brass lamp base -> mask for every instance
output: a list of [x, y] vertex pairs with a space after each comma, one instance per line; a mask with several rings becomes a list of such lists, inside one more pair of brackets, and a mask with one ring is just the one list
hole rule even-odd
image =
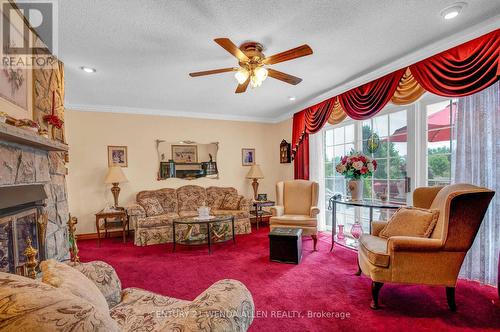
[[254, 193], [254, 197], [255, 201], [257, 199], [258, 189], [259, 183], [258, 185], [258, 181], [255, 177], [252, 182], [252, 185]]
[[118, 207], [118, 200], [119, 194], [121, 189], [119, 188], [118, 183], [112, 183], [113, 187], [112, 185], [111, 191], [113, 195], [114, 199], [114, 206], [117, 207]]

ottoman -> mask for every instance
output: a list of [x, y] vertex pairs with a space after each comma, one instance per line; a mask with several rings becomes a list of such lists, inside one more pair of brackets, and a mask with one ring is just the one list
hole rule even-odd
[[271, 261], [295, 264], [299, 264], [302, 256], [302, 229], [282, 227], [276, 227], [269, 233], [270, 247], [270, 259]]

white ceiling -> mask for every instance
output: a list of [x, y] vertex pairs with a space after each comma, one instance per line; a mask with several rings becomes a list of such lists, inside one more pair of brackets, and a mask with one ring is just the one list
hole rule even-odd
[[[456, 19], [444, 22], [439, 11], [457, 1], [451, 0], [263, 0], [243, 1], [189, 0], [149, 1], [143, 0], [59, 0], [59, 56], [65, 64], [66, 90], [66, 104], [68, 108], [152, 114], [158, 114], [274, 122], [314, 103], [457, 44], [500, 27], [500, 0], [467, 0], [468, 5]], [[188, 76], [189, 72], [236, 66], [236, 60], [212, 40], [218, 37], [227, 37], [237, 44], [250, 40], [264, 43], [266, 56], [308, 43], [314, 51], [313, 55], [274, 65], [273, 68], [303, 78], [302, 84], [294, 86], [269, 78], [259, 87], [238, 95], [234, 93], [237, 83], [232, 73], [194, 78]], [[88, 75], [78, 68], [84, 65], [96, 68], [98, 73]], [[296, 102], [289, 102], [288, 96], [296, 96]]]

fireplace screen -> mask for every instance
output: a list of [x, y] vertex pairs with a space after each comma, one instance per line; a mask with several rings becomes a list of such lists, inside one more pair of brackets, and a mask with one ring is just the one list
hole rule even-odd
[[31, 237], [32, 241], [32, 246], [38, 250], [37, 231], [37, 210], [33, 208], [16, 214], [0, 217], [0, 271], [13, 273], [26, 262], [26, 257], [24, 256], [24, 252], [27, 246], [26, 240]]

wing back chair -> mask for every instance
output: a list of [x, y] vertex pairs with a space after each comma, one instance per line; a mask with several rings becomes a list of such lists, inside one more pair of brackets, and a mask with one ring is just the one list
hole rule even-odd
[[312, 237], [314, 245], [314, 250], [316, 250], [317, 240], [317, 215], [319, 212], [317, 205], [318, 200], [319, 186], [317, 182], [302, 180], [293, 180], [289, 181], [284, 181], [276, 183], [276, 206], [271, 208], [272, 217], [270, 219], [270, 228], [271, 230], [277, 227], [283, 227], [298, 228], [302, 229], [303, 235]]
[[408, 284], [420, 284], [446, 287], [447, 302], [452, 311], [456, 311], [455, 296], [455, 288], [458, 275], [465, 256], [472, 244], [491, 200], [496, 192], [487, 189], [467, 184], [454, 184], [443, 187], [426, 187], [418, 188], [414, 191], [413, 200], [415, 207], [439, 210], [439, 217], [430, 238], [402, 236], [395, 236], [385, 239], [378, 236], [387, 222], [372, 222], [372, 229], [371, 234], [363, 234], [360, 239], [358, 251], [359, 276], [362, 273], [372, 278], [372, 309], [378, 309], [378, 293], [385, 282]]

